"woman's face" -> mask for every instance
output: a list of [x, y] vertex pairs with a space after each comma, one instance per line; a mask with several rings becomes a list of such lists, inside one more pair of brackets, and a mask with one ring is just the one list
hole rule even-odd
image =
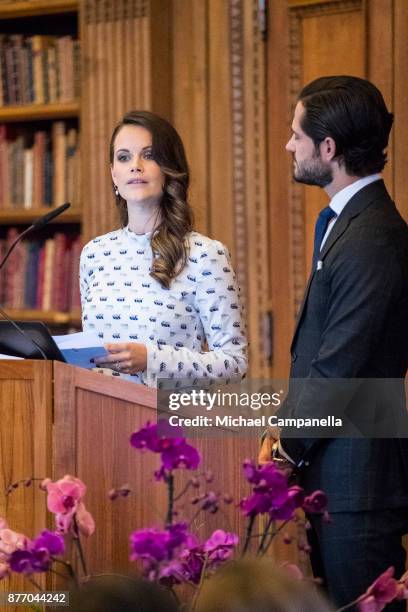
[[134, 125], [124, 125], [117, 134], [114, 143], [114, 155], [111, 167], [112, 180], [118, 189], [119, 193], [128, 205], [134, 203], [150, 205], [157, 205], [162, 195], [165, 178], [163, 172], [152, 156], [152, 135], [145, 127]]

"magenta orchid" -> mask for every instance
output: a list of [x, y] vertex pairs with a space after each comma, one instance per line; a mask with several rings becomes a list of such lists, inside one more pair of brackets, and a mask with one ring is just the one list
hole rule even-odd
[[145, 427], [131, 435], [130, 442], [133, 447], [140, 450], [149, 450], [156, 453], [160, 453], [162, 465], [156, 474], [157, 480], [165, 479], [166, 471], [170, 472], [175, 469], [182, 468], [192, 470], [196, 470], [201, 460], [201, 457], [196, 448], [188, 444], [183, 436], [182, 428], [178, 427], [171, 427], [165, 419], [155, 424], [147, 423]]
[[241, 509], [246, 516], [254, 518], [256, 515], [268, 513], [272, 520], [290, 520], [294, 515], [296, 509], [302, 507], [305, 499], [304, 493], [302, 489], [296, 485], [289, 487], [285, 475], [272, 463], [257, 467], [254, 462], [248, 459], [244, 462], [243, 466], [244, 474], [249, 483], [253, 485], [253, 491], [252, 495], [241, 500]]

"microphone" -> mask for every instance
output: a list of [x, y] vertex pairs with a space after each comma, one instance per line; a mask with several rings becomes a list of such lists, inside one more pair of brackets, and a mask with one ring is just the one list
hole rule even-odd
[[61, 214], [72, 205], [67, 202], [57, 208], [52, 210], [48, 213], [40, 217], [36, 220], [33, 223], [30, 227], [34, 229], [39, 229], [43, 227], [47, 224], [53, 219]]
[[[0, 263], [0, 270], [2, 269], [11, 253], [22, 238], [32, 231], [43, 227], [70, 207], [70, 203], [67, 202], [46, 214], [40, 217], [36, 220], [14, 240]], [[35, 340], [30, 337], [20, 326], [7, 315], [4, 310], [0, 308], [0, 314], [14, 326], [27, 340], [33, 344], [40, 353], [43, 359], [47, 359], [45, 353]]]
[[43, 227], [47, 224], [53, 219], [58, 216], [68, 208], [71, 206], [68, 202], [40, 217], [36, 220], [25, 230], [20, 234], [17, 237], [11, 245], [8, 250], [4, 257], [0, 263], [0, 271], [10, 255], [20, 240], [26, 235], [32, 231]]

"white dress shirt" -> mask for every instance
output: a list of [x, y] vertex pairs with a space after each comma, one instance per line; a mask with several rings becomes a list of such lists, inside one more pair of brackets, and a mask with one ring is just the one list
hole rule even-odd
[[330, 220], [321, 244], [320, 249], [321, 250], [339, 216], [347, 204], [356, 193], [368, 185], [382, 178], [380, 174], [373, 174], [359, 179], [341, 190], [334, 195], [329, 205], [332, 210], [336, 213], [336, 217]]

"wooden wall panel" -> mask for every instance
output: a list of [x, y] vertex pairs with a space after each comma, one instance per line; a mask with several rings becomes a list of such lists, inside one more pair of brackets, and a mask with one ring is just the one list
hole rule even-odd
[[126, 112], [133, 109], [150, 109], [169, 118], [171, 101], [170, 92], [171, 71], [170, 44], [170, 3], [166, 0], [118, 0], [114, 2], [100, 2], [96, 0], [81, 0], [81, 28], [83, 75], [82, 85], [81, 134], [84, 220], [83, 231], [85, 240], [118, 227], [118, 221], [113, 198], [109, 168], [108, 149], [111, 134], [115, 125]]
[[[54, 453], [53, 478], [57, 479], [67, 472], [76, 475], [86, 483], [88, 490], [84, 503], [95, 519], [96, 533], [84, 542], [89, 572], [130, 571], [136, 567], [129, 560], [129, 535], [135, 529], [152, 526], [163, 527], [167, 505], [167, 493], [165, 483], [155, 481], [153, 471], [159, 467], [158, 457], [149, 452], [141, 453], [132, 448], [129, 442], [130, 435], [148, 422], [154, 423], [157, 419], [155, 391], [127, 381], [120, 381], [59, 363], [55, 367], [55, 383], [60, 392], [55, 401]], [[199, 450], [203, 458], [203, 470], [211, 469], [215, 476], [210, 490], [230, 493], [237, 502], [249, 491], [248, 483], [242, 476], [241, 466], [245, 459], [257, 455], [258, 435], [243, 437], [225, 429], [219, 436], [195, 436], [191, 441]], [[213, 530], [220, 528], [244, 533], [245, 519], [235, 504], [223, 507], [222, 515], [201, 514], [192, 522], [192, 529], [199, 538], [208, 537]], [[174, 505], [187, 522], [195, 517], [197, 508], [189, 502], [195, 492], [188, 491], [185, 497]], [[107, 492], [113, 487], [119, 487], [126, 483], [130, 485], [131, 493], [128, 498], [109, 501]], [[176, 495], [182, 491], [192, 474], [185, 470], [179, 470], [176, 476]]]
[[[7, 496], [6, 491], [10, 485], [24, 479], [41, 478], [51, 475], [52, 398], [52, 363], [40, 361], [17, 362], [13, 361], [2, 361], [0, 368], [0, 454], [1, 458], [0, 477], [0, 517], [5, 518], [11, 529], [25, 534], [31, 538], [35, 537], [45, 528], [52, 528], [52, 519], [46, 508], [46, 496], [38, 487], [38, 482], [34, 482], [29, 488], [22, 484]], [[2, 580], [0, 589], [4, 591], [27, 592], [27, 583], [22, 576], [14, 574], [12, 578]], [[39, 584], [50, 587], [50, 577], [38, 576]], [[1, 610], [18, 610], [21, 606], [0, 606]]]
[[209, 233], [210, 215], [209, 204], [209, 126], [208, 97], [208, 0], [173, 0], [173, 68], [174, 78], [172, 84], [173, 112], [172, 119], [183, 140], [189, 161], [191, 178], [190, 200], [194, 211], [197, 230], [205, 234]]
[[406, 176], [406, 170], [408, 155], [408, 85], [407, 81], [408, 69], [408, 3], [404, 0], [394, 0], [394, 41], [393, 88], [394, 100], [393, 109], [395, 114], [394, 135], [394, 157], [393, 161], [394, 177], [394, 197], [398, 207], [408, 223], [408, 196]]
[[209, 137], [208, 149], [209, 163], [209, 194], [210, 236], [218, 239], [225, 243], [234, 255], [236, 255], [236, 241], [234, 223], [233, 179], [234, 163], [232, 149], [232, 107], [230, 57], [231, 36], [229, 18], [229, 2], [221, 2], [217, 0], [209, 3], [208, 20], [208, 30], [211, 34], [208, 51], [209, 80], [208, 91]]
[[[292, 108], [302, 86], [320, 76], [332, 74], [351, 74], [357, 76], [364, 76], [365, 68], [365, 21], [360, 0], [332, 1], [315, 3], [311, 2], [302, 6], [290, 6], [291, 34], [291, 54], [290, 63]], [[291, 188], [292, 200], [291, 204], [292, 218], [292, 255], [294, 282], [294, 308], [293, 313], [297, 312], [303, 293], [304, 286], [310, 271], [310, 266], [313, 250], [313, 241], [315, 221], [320, 210], [327, 205], [328, 198], [323, 190], [293, 184]]]
[[[235, 209], [235, 222], [238, 252], [238, 273], [246, 271], [246, 283], [245, 283], [250, 344], [250, 359], [252, 376], [267, 378], [271, 372], [270, 320], [271, 300], [269, 281], [270, 257], [268, 235], [269, 216], [266, 186], [266, 101], [265, 44], [259, 31], [259, 16], [256, 2], [243, 2], [243, 39], [242, 50], [243, 80], [240, 85], [243, 104], [242, 112], [245, 118], [243, 131], [235, 132], [240, 123], [233, 113], [234, 138], [240, 138], [235, 149], [244, 151], [244, 167], [238, 169], [234, 177]], [[244, 180], [245, 189], [242, 193], [239, 182], [240, 174]], [[242, 198], [242, 202], [238, 202], [238, 198]]]
[[[366, 48], [364, 49], [366, 62], [366, 71], [365, 76], [369, 79], [381, 90], [388, 108], [395, 111], [394, 98], [394, 88], [393, 84], [394, 78], [394, 19], [393, 10], [394, 0], [370, 0], [366, 8]], [[395, 168], [394, 159], [395, 135], [395, 124], [390, 137], [387, 156], [388, 160], [383, 176], [390, 194], [394, 195]]]
[[269, 3], [269, 31], [267, 57], [267, 83], [269, 116], [268, 127], [268, 181], [270, 197], [271, 279], [275, 325], [274, 350], [274, 375], [286, 376], [289, 368], [289, 350], [294, 320], [304, 288], [310, 265], [315, 218], [319, 209], [328, 203], [325, 194], [316, 188], [305, 188], [294, 183], [289, 172], [289, 155], [282, 150], [289, 136], [294, 102], [302, 86], [314, 78], [329, 74], [350, 74], [369, 78], [380, 88], [388, 106], [395, 114], [395, 122], [388, 149], [389, 162], [383, 176], [402, 214], [408, 219], [408, 197], [405, 186], [405, 162], [408, 152], [408, 88], [406, 76], [408, 67], [408, 4], [403, 0], [287, 0]]
[[288, 35], [289, 29], [289, 12], [285, 2], [274, 3], [274, 9], [269, 13], [268, 28], [267, 63], [267, 116], [268, 166], [267, 176], [268, 182], [270, 223], [269, 227], [270, 271], [270, 288], [272, 299], [273, 325], [273, 375], [278, 378], [284, 378], [287, 374], [289, 366], [289, 345], [293, 330], [294, 318], [292, 314], [294, 300], [289, 239], [291, 231], [302, 232], [302, 223], [299, 228], [292, 228], [290, 211], [291, 167], [290, 157], [285, 150], [285, 145], [289, 137], [292, 117], [292, 109], [290, 103], [290, 80], [289, 63], [291, 40]]
[[[294, 319], [302, 296], [310, 264], [315, 219], [318, 212], [327, 202], [327, 197], [321, 189], [300, 186], [293, 182], [288, 171], [290, 157], [282, 149], [290, 133], [289, 127], [296, 97], [303, 85], [316, 77], [329, 74], [352, 74], [368, 78], [380, 88], [390, 109], [395, 113], [395, 122], [388, 149], [388, 162], [384, 174], [384, 179], [402, 214], [408, 219], [408, 198], [405, 187], [404, 170], [408, 139], [408, 89], [406, 79], [408, 64], [408, 46], [406, 34], [408, 26], [408, 4], [401, 0], [288, 0], [280, 3], [270, 3], [267, 76], [269, 118], [268, 133], [269, 160], [268, 169], [271, 215], [270, 235], [272, 255], [271, 264], [271, 279], [275, 325], [274, 350], [274, 371], [280, 375], [288, 372], [288, 351]], [[286, 53], [290, 59], [281, 65], [279, 61]], [[281, 120], [277, 119], [272, 111], [281, 112]], [[281, 210], [286, 201], [289, 210]]]
[[192, 170], [191, 200], [197, 216], [197, 228], [226, 244], [232, 254], [248, 316], [251, 374], [255, 376], [266, 376], [270, 373], [268, 315], [271, 306], [269, 291], [268, 211], [266, 185], [266, 153], [265, 46], [258, 22], [258, 5], [257, 1], [229, 0], [213, 0], [204, 2], [173, 0], [173, 117], [185, 143]]
[[[313, 13], [310, 17], [306, 14], [301, 17], [301, 37], [302, 45], [301, 52], [303, 63], [302, 86], [321, 75], [338, 74], [349, 74], [360, 77], [364, 75], [364, 16], [358, 3], [352, 11], [326, 15], [324, 11]], [[312, 258], [313, 248], [314, 225], [319, 212], [328, 203], [328, 197], [324, 191], [318, 188], [313, 189], [302, 187], [304, 201], [306, 278], [310, 271], [308, 265]], [[349, 57], [354, 58], [351, 64]], [[332, 53], [335, 48], [337, 53]]]

